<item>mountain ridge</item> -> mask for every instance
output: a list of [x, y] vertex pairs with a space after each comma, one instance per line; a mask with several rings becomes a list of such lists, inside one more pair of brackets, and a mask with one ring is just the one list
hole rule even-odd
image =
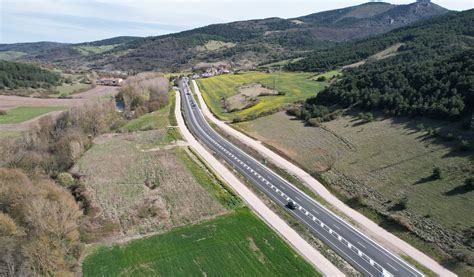
[[[396, 28], [405, 26], [424, 19], [443, 14], [450, 11], [430, 2], [417, 2], [406, 5], [394, 5], [387, 3], [368, 3], [346, 8], [315, 13], [304, 16], [286, 19], [275, 17], [209, 25], [176, 33], [142, 38], [134, 37], [117, 37], [94, 42], [60, 45], [35, 52], [29, 52], [20, 59], [52, 64], [64, 67], [83, 67], [95, 69], [117, 69], [131, 71], [158, 70], [163, 71], [176, 71], [190, 69], [205, 62], [228, 64], [235, 68], [251, 68], [263, 62], [287, 58], [291, 56], [300, 55], [310, 50], [327, 48], [341, 42], [354, 40], [387, 32]], [[213, 41], [226, 43], [226, 47], [214, 47], [210, 50], [202, 51], [204, 45]], [[90, 48], [80, 49], [84, 45]]]

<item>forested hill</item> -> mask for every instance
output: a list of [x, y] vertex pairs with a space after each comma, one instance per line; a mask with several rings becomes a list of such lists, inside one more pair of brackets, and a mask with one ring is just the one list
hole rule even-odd
[[52, 86], [57, 85], [61, 82], [61, 76], [58, 74], [34, 65], [16, 62], [2, 61], [0, 59], [0, 89], [6, 89], [4, 88], [12, 89], [28, 87], [38, 88], [39, 87], [48, 87]]
[[328, 108], [338, 108], [357, 107], [368, 110], [382, 110], [390, 114], [404, 115], [408, 114], [428, 116], [438, 118], [456, 118], [473, 112], [474, 103], [474, 9], [460, 13], [454, 14], [431, 20], [377, 37], [311, 55], [303, 61], [291, 64], [287, 67], [292, 70], [323, 71], [361, 60], [398, 42], [400, 46], [392, 56], [381, 60], [374, 60], [360, 66], [345, 69], [342, 77], [315, 97], [307, 100], [302, 116], [305, 119], [318, 117], [322, 121], [330, 118]]
[[315, 49], [323, 49], [342, 42], [388, 32], [393, 29], [411, 24], [420, 20], [444, 14], [447, 10], [433, 3], [427, 2], [417, 2], [405, 5], [394, 5], [386, 3], [369, 3], [341, 9], [317, 13], [295, 18], [285, 19], [275, 17], [255, 20], [240, 21], [222, 24], [214, 24], [179, 33], [143, 38], [123, 37], [97, 42], [61, 46], [32, 53], [24, 53], [19, 50], [10, 50], [9, 56], [19, 57], [23, 59], [49, 63], [65, 67], [85, 67], [101, 69], [116, 69], [134, 71], [156, 70], [161, 71], [174, 71], [187, 70], [202, 63], [223, 63], [231, 65], [235, 68], [251, 68], [259, 64], [298, 56]]

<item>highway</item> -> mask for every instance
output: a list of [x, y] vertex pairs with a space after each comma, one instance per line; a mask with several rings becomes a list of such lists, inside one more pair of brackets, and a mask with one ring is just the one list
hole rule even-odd
[[[204, 118], [188, 86], [188, 79], [183, 78], [180, 83], [180, 94], [182, 98], [182, 107], [187, 126], [198, 140], [222, 158], [233, 168], [247, 179], [276, 203], [284, 208], [300, 222], [306, 226], [312, 233], [359, 271], [366, 276], [425, 276], [410, 265], [363, 234], [354, 227], [324, 207], [265, 166], [225, 139], [212, 129]], [[287, 207], [289, 202], [294, 202], [294, 210]]]

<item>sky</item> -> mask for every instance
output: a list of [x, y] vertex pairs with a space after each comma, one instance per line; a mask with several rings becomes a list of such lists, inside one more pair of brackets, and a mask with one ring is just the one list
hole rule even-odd
[[[222, 23], [240, 20], [265, 18], [270, 17], [292, 18], [321, 11], [335, 9], [364, 3], [370, 1], [344, 0], [243, 0], [236, 1], [224, 0], [118, 0], [0, 0], [0, 43], [30, 42], [37, 41], [51, 41], [72, 43], [93, 41], [118, 36], [153, 36], [177, 32], [214, 23]], [[434, 2], [446, 8], [459, 11], [474, 8], [474, 0], [439, 0]], [[393, 0], [388, 2], [395, 4], [407, 4], [415, 0]]]

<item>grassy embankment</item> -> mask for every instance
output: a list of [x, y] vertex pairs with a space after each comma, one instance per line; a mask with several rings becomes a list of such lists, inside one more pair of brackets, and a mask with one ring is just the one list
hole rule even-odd
[[204, 223], [175, 229], [165, 234], [133, 241], [125, 245], [101, 248], [85, 259], [83, 267], [84, 276], [117, 276], [123, 274], [138, 276], [193, 276], [197, 275], [226, 276], [283, 276], [287, 275], [310, 276], [319, 276], [319, 274], [287, 245], [267, 226], [246, 208], [241, 208], [232, 213]]
[[[237, 119], [246, 120], [261, 116], [275, 111], [281, 108], [286, 104], [304, 100], [321, 90], [328, 84], [325, 82], [317, 82], [311, 79], [317, 75], [310, 73], [289, 73], [285, 72], [277, 73], [247, 72], [249, 73], [223, 75], [210, 78], [197, 80], [200, 89], [203, 94], [204, 99], [214, 114], [223, 120], [233, 120]], [[258, 96], [258, 103], [251, 107], [230, 113], [226, 112], [221, 102], [222, 98], [226, 98], [238, 94], [238, 88], [244, 84], [259, 83], [268, 88], [277, 90], [280, 95], [268, 96]], [[337, 70], [329, 74], [338, 74]]]
[[[418, 119], [400, 120], [385, 119], [363, 124], [358, 118], [346, 116], [324, 124], [322, 128], [306, 127], [302, 122], [293, 120], [282, 112], [253, 121], [240, 123], [235, 126], [268, 145], [301, 166], [309, 173], [320, 176], [330, 188], [345, 201], [355, 195], [364, 195], [362, 201], [364, 205], [354, 205], [354, 207], [385, 228], [441, 262], [449, 261], [449, 256], [437, 244], [446, 242], [438, 241], [431, 243], [421, 239], [396, 222], [381, 216], [376, 212], [380, 209], [389, 214], [396, 216], [406, 217], [405, 212], [411, 213], [410, 220], [401, 220], [413, 228], [417, 224], [434, 224], [455, 234], [461, 234], [469, 230], [474, 224], [470, 211], [474, 209], [474, 192], [464, 189], [464, 179], [473, 175], [472, 160], [473, 150], [461, 150], [456, 141], [430, 136], [426, 130], [420, 130], [415, 126], [434, 126], [440, 129], [452, 128], [451, 132], [456, 133], [456, 128], [447, 125], [453, 124]], [[404, 201], [407, 209], [401, 210], [383, 208], [383, 201], [394, 204]], [[440, 167], [443, 179], [432, 178], [433, 167]], [[463, 267], [455, 266], [455, 270], [463, 272]], [[366, 206], [379, 207], [374, 210]], [[433, 231], [433, 235], [437, 235], [437, 231]]]
[[19, 123], [29, 120], [44, 114], [55, 111], [64, 110], [64, 107], [17, 107], [6, 111], [6, 115], [0, 115], [0, 124], [4, 124]]
[[167, 136], [163, 137], [161, 144], [167, 144], [178, 139], [182, 139], [181, 134], [175, 126], [177, 125], [176, 120], [174, 116], [175, 97], [175, 93], [172, 89], [168, 94], [169, 103], [166, 106], [158, 110], [144, 115], [138, 118], [132, 120], [122, 127], [121, 130], [125, 132], [143, 131], [163, 128], [167, 128]]

